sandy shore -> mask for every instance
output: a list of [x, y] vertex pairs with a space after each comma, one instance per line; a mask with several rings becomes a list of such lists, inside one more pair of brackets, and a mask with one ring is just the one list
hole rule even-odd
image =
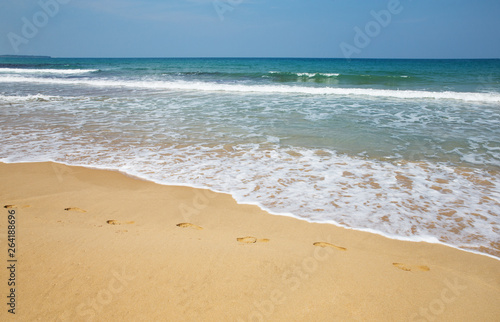
[[[396, 241], [372, 234], [344, 229], [324, 224], [313, 224], [287, 217], [269, 215], [255, 206], [237, 204], [231, 196], [193, 188], [160, 185], [128, 177], [118, 172], [72, 167], [51, 163], [26, 163], [22, 164], [0, 164], [2, 214], [0, 222], [1, 251], [0, 292], [3, 299], [0, 320], [39, 321], [351, 321], [498, 321], [500, 317], [500, 261], [435, 244]], [[7, 312], [10, 291], [7, 237], [8, 211], [16, 213], [15, 316]]]

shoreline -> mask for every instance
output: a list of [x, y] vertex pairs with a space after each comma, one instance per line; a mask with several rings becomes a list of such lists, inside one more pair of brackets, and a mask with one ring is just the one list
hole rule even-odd
[[229, 192], [220, 191], [207, 187], [188, 184], [176, 183], [169, 182], [165, 183], [149, 178], [143, 177], [138, 174], [132, 174], [122, 170], [103, 166], [95, 166], [80, 164], [74, 164], [52, 161], [22, 161], [10, 162], [0, 161], [0, 165], [6, 164], [21, 164], [44, 163], [52, 163], [56, 165], [61, 165], [71, 167], [80, 167], [92, 170], [97, 170], [117, 172], [135, 180], [143, 181], [167, 187], [182, 187], [205, 190], [209, 190], [215, 193], [230, 195], [238, 204], [243, 205], [255, 206], [267, 213], [274, 216], [282, 216], [295, 219], [309, 223], [316, 224], [325, 224], [348, 230], [363, 232], [378, 235], [390, 239], [400, 241], [417, 243], [422, 242], [441, 245], [465, 252], [488, 257], [500, 261], [500, 256], [496, 256], [492, 254], [464, 248], [440, 241], [436, 236], [401, 236], [390, 234], [371, 228], [366, 228], [352, 227], [344, 225], [332, 220], [319, 222], [310, 220], [306, 218], [295, 215], [292, 213], [280, 213], [272, 210], [257, 202], [247, 202], [239, 200], [233, 193]]
[[[305, 320], [345, 319], [382, 320], [435, 319], [444, 320], [470, 319], [493, 320], [500, 315], [500, 264], [496, 257], [439, 244], [391, 239], [378, 234], [280, 215], [272, 215], [255, 205], [238, 204], [231, 195], [185, 186], [168, 186], [132, 176], [116, 170], [106, 170], [49, 162], [0, 163], [3, 193], [1, 209], [9, 205], [18, 212], [19, 275], [18, 314], [25, 320], [42, 319], [84, 321], [95, 319], [243, 320]], [[0, 222], [0, 236], [7, 237], [6, 219]], [[0, 271], [0, 281], [8, 280], [6, 269]], [[5, 284], [0, 293], [7, 297]], [[5, 264], [7, 248], [1, 257]], [[5, 307], [0, 316], [7, 316]]]

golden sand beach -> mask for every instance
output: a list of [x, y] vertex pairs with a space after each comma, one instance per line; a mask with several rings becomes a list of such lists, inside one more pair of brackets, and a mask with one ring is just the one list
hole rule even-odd
[[[500, 317], [500, 260], [459, 250], [441, 245], [393, 240], [374, 234], [341, 228], [328, 224], [315, 224], [283, 216], [271, 215], [256, 206], [237, 204], [230, 195], [186, 187], [161, 185], [129, 177], [119, 172], [66, 166], [54, 163], [0, 164], [1, 191], [0, 250], [3, 267], [0, 271], [0, 293], [3, 299], [0, 321], [45, 321], [498, 321]], [[11, 291], [9, 286], [8, 213], [15, 214], [15, 315], [8, 312]]]

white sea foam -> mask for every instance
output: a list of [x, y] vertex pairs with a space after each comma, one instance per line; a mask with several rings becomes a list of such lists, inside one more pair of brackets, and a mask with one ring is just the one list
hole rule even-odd
[[[54, 96], [2, 96], [12, 100], [23, 100], [27, 103], [0, 110], [0, 160], [10, 162], [51, 160], [71, 164], [113, 169], [160, 183], [204, 187], [232, 194], [239, 202], [257, 204], [273, 213], [286, 214], [310, 221], [332, 223], [372, 231], [394, 238], [418, 241], [438, 241], [460, 247], [492, 249], [490, 243], [498, 240], [500, 204], [500, 174], [496, 171], [452, 166], [443, 162], [400, 162], [382, 161], [338, 153], [332, 150], [284, 145], [283, 141], [289, 139], [275, 132], [263, 132], [267, 119], [276, 120], [276, 108], [288, 113], [293, 110], [302, 112], [300, 120], [320, 121], [332, 116], [324, 113], [331, 110], [335, 113], [348, 108], [360, 113], [387, 113], [402, 124], [391, 125], [393, 135], [398, 128], [425, 121], [410, 113], [398, 115], [389, 106], [373, 112], [374, 104], [359, 99], [357, 105], [332, 107], [337, 98], [320, 103], [329, 109], [321, 109], [312, 105], [319, 100], [313, 96], [302, 100], [272, 96], [278, 101], [273, 105], [262, 97], [245, 101], [238, 95], [238, 104], [227, 104], [228, 96], [205, 92], [189, 93], [183, 96], [176, 92], [167, 94], [108, 98], [96, 97], [71, 99]], [[480, 148], [490, 143], [479, 135], [474, 141]], [[447, 110], [434, 115], [438, 118], [454, 116]], [[51, 101], [45, 104], [37, 102], [38, 98]], [[491, 145], [491, 153], [498, 152], [498, 147]]]
[[99, 71], [96, 69], [44, 69], [12, 68], [0, 68], [0, 73], [3, 74], [62, 74], [66, 75], [81, 74], [89, 73]]
[[24, 96], [14, 95], [0, 95], [0, 102], [8, 102], [12, 103], [15, 102], [40, 101], [46, 101], [61, 100], [65, 99], [64, 97], [60, 96], [54, 96], [48, 95], [36, 94], [34, 95], [28, 95]]
[[296, 75], [300, 77], [305, 76], [312, 78], [317, 76], [330, 77], [335, 77], [341, 75], [337, 73], [296, 73]]
[[297, 94], [320, 95], [355, 96], [382, 97], [404, 99], [458, 100], [491, 103], [500, 103], [500, 94], [494, 93], [454, 92], [449, 91], [441, 92], [409, 90], [395, 90], [355, 88], [313, 87], [278, 85], [254, 85], [232, 84], [225, 84], [206, 82], [166, 81], [142, 80], [136, 81], [99, 79], [66, 79], [11, 76], [0, 76], [0, 82], [15, 83], [36, 83], [70, 85], [81, 85], [101, 87], [112, 87], [143, 88], [157, 90], [223, 91], [221, 92], [268, 93]]
[[284, 72], [276, 71], [269, 71], [269, 74], [276, 74], [295, 75], [298, 77], [307, 77], [312, 78], [317, 76], [328, 77], [336, 77], [340, 75], [339, 73], [309, 73], [305, 72], [293, 73]]

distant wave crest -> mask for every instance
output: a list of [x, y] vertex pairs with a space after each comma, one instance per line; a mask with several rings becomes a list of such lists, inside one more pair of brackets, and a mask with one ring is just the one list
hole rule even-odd
[[260, 93], [303, 94], [316, 95], [363, 96], [405, 99], [431, 99], [472, 101], [492, 103], [500, 103], [500, 94], [496, 93], [482, 93], [445, 91], [441, 92], [412, 90], [396, 90], [361, 88], [315, 87], [280, 85], [257, 85], [229, 84], [193, 81], [170, 81], [146, 80], [121, 80], [99, 79], [79, 79], [45, 78], [14, 76], [0, 76], [0, 82], [15, 83], [13, 82], [26, 83], [39, 83], [69, 85], [82, 85], [100, 87], [112, 87], [143, 88], [157, 90], [181, 90], [231, 92]]
[[290, 72], [270, 71], [269, 74], [276, 76], [291, 77], [289, 76], [296, 77], [301, 77], [316, 78], [325, 77], [329, 78], [332, 77], [336, 77], [340, 75], [339, 73], [318, 73], [298, 72], [296, 73]]
[[82, 74], [100, 71], [97, 69], [43, 69], [21, 68], [0, 68], [0, 74], [63, 74], [65, 75]]

